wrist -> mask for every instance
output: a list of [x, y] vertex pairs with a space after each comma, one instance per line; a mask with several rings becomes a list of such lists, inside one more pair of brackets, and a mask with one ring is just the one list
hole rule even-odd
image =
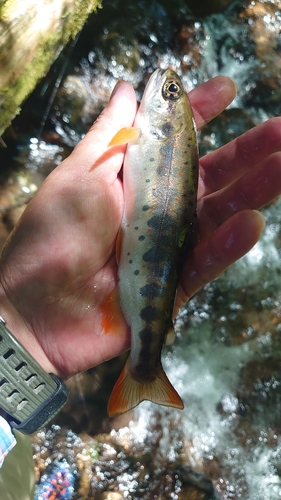
[[24, 433], [31, 434], [47, 424], [60, 410], [65, 405], [68, 395], [68, 391], [66, 387], [55, 375], [46, 373], [35, 360], [23, 347], [12, 334], [6, 326], [5, 321], [0, 316], [0, 348], [1, 364], [0, 369], [1, 383], [0, 400], [0, 408], [5, 411], [7, 420], [12, 427], [19, 430]]
[[3, 287], [0, 283], [0, 315], [5, 321], [7, 327], [18, 341], [35, 360], [40, 365], [42, 369], [48, 373], [52, 373], [58, 376], [60, 376], [59, 372], [46, 355], [35, 334], [22, 317], [8, 298]]

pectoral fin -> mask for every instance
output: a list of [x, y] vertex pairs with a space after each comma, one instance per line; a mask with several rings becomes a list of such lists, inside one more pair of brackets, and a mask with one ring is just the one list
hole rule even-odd
[[126, 127], [128, 128], [123, 128], [118, 131], [111, 140], [108, 145], [109, 147], [119, 145], [123, 145], [134, 140], [138, 138], [140, 134], [140, 129], [139, 129], [135, 127]]

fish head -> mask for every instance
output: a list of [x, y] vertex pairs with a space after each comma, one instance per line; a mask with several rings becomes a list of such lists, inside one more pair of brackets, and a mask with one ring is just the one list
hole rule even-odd
[[180, 77], [173, 71], [169, 69], [164, 71], [157, 69], [151, 76], [145, 89], [135, 121], [135, 126], [139, 128], [142, 134], [149, 136], [150, 139], [158, 141], [164, 141], [183, 130], [187, 122], [185, 113], [192, 114], [188, 98], [184, 90]]

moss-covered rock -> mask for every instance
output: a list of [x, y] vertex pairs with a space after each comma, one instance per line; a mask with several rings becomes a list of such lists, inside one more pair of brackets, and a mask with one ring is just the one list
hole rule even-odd
[[101, 6], [100, 0], [60, 0], [36, 2], [29, 2], [25, 11], [23, 2], [19, 0], [6, 0], [0, 7], [0, 36], [2, 41], [0, 51], [0, 136], [17, 113], [19, 113], [21, 104], [34, 88], [39, 80], [45, 75], [51, 64], [65, 45], [76, 36], [91, 13]]

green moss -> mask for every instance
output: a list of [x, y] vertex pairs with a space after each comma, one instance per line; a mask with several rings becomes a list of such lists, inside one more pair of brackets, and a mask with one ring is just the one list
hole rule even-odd
[[[82, 28], [89, 14], [101, 7], [101, 0], [77, 0], [75, 3], [75, 13], [69, 8], [63, 15], [64, 21], [58, 29], [42, 42], [33, 59], [29, 64], [27, 64], [22, 72], [12, 85], [2, 88], [0, 92], [1, 111], [0, 116], [0, 137], [11, 121], [20, 111], [21, 104], [25, 100], [35, 87], [37, 83], [47, 72], [52, 63], [59, 53], [70, 39], [73, 39]], [[9, 0], [5, 4], [5, 8], [8, 8]]]

